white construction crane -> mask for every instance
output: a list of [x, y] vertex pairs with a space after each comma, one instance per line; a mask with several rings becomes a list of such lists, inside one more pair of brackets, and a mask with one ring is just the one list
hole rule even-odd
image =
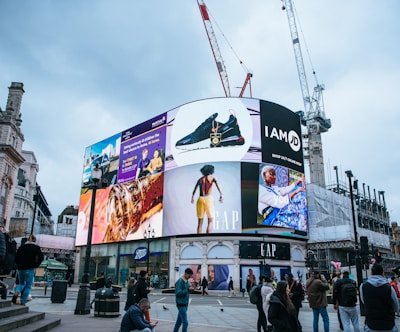
[[[219, 48], [216, 36], [213, 29], [209, 14], [208, 9], [203, 0], [197, 0], [200, 11], [205, 28], [209, 41], [213, 54], [214, 58], [220, 77], [226, 97], [230, 97], [231, 95], [227, 71], [224, 62], [222, 55]], [[240, 92], [239, 97], [242, 97], [247, 86], [249, 84], [250, 93], [250, 97], [252, 97], [251, 86], [251, 81], [252, 73], [250, 73], [244, 65], [242, 61], [239, 59], [240, 63], [247, 72], [245, 80]]]
[[286, 10], [292, 41], [299, 79], [303, 98], [304, 108], [304, 112], [300, 112], [302, 123], [306, 125], [307, 131], [303, 136], [304, 154], [304, 158], [308, 160], [310, 171], [310, 182], [325, 188], [324, 164], [321, 133], [327, 132], [331, 126], [331, 121], [325, 117], [323, 98], [322, 93], [325, 87], [316, 81], [312, 96], [310, 95], [308, 85], [301, 49], [292, 0], [281, 0], [283, 3], [282, 10]]

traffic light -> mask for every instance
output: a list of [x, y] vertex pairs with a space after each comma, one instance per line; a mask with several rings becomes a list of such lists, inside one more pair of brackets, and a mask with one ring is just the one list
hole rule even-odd
[[360, 239], [361, 249], [360, 254], [363, 255], [368, 255], [369, 251], [368, 237], [364, 236], [361, 236]]
[[382, 256], [380, 251], [378, 250], [380, 249], [375, 249], [374, 252], [374, 256], [376, 263], [381, 263], [382, 261]]
[[367, 255], [362, 255], [361, 257], [363, 266], [367, 271], [369, 268], [369, 257]]
[[381, 253], [378, 249], [377, 251], [376, 256], [376, 261], [377, 263], [381, 263], [382, 261]]

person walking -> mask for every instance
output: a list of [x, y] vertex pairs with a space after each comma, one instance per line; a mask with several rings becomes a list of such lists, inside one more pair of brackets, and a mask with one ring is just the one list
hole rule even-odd
[[264, 313], [266, 317], [267, 330], [268, 332], [272, 331], [272, 326], [269, 321], [268, 318], [268, 313], [270, 302], [271, 297], [275, 290], [275, 289], [272, 284], [272, 281], [270, 277], [266, 277], [264, 282], [261, 288], [262, 304]]
[[136, 284], [137, 282], [135, 278], [133, 278], [129, 280], [127, 287], [127, 297], [125, 306], [124, 310], [127, 311], [130, 307], [136, 303]]
[[313, 271], [310, 277], [306, 282], [306, 292], [308, 296], [309, 305], [313, 312], [313, 331], [318, 332], [319, 315], [321, 315], [323, 322], [325, 332], [329, 332], [329, 318], [327, 310], [327, 299], [326, 292], [329, 288], [329, 284], [323, 274], [320, 277], [319, 271]]
[[208, 281], [205, 277], [204, 275], [201, 283], [202, 287], [202, 296], [207, 295], [208, 295], [208, 291], [207, 293], [206, 289], [208, 286]]
[[140, 303], [130, 306], [128, 310], [124, 315], [122, 321], [121, 320], [120, 332], [130, 332], [134, 331], [135, 332], [139, 331], [144, 332], [155, 332], [155, 327], [158, 323], [158, 321], [153, 322], [147, 321], [144, 317], [146, 316], [146, 312], [150, 310], [150, 303], [147, 298], [143, 298], [138, 302]]
[[333, 296], [332, 298], [334, 306], [334, 309], [339, 311], [342, 324], [344, 332], [351, 332], [350, 321], [352, 324], [355, 332], [360, 332], [359, 324], [358, 313], [356, 305], [357, 301], [357, 286], [355, 281], [350, 279], [348, 271], [343, 271], [343, 278], [336, 280], [333, 290]]
[[28, 238], [27, 242], [19, 247], [16, 253], [15, 262], [17, 267], [18, 273], [18, 279], [19, 281], [13, 296], [12, 299], [12, 303], [16, 304], [19, 295], [21, 294], [20, 304], [24, 306], [28, 299], [32, 286], [34, 280], [35, 268], [39, 267], [42, 262], [44, 258], [43, 254], [40, 248], [36, 243], [36, 238], [32, 233]]
[[193, 276], [193, 270], [189, 268], [186, 268], [184, 274], [179, 278], [175, 284], [175, 290], [176, 304], [178, 311], [177, 319], [174, 328], [173, 332], [178, 332], [182, 324], [182, 332], [188, 332], [188, 325], [187, 312], [189, 301], [190, 290], [194, 288], [189, 286], [188, 280]]
[[[393, 275], [391, 278], [390, 284], [394, 289], [396, 293], [398, 301], [400, 301], [400, 293], [396, 279], [395, 275], [394, 277]], [[400, 316], [400, 305], [399, 308], [399, 312], [398, 310], [396, 314], [399, 318]]]
[[[100, 276], [96, 279], [96, 287], [95, 285], [96, 290], [104, 288], [106, 285], [105, 275], [104, 272], [101, 272]], [[96, 297], [94, 297], [91, 302], [90, 304], [90, 308], [93, 308], [93, 304], [95, 301]]]
[[[144, 298], [148, 299], [148, 295], [151, 290], [153, 290], [153, 288], [149, 287], [147, 283], [147, 279], [148, 273], [147, 271], [141, 270], [139, 276], [136, 286], [136, 291], [135, 302], [138, 304], [140, 300]], [[149, 322], [150, 320], [150, 312], [148, 309], [145, 314], [146, 314], [146, 318]]]
[[302, 307], [302, 301], [304, 298], [304, 290], [302, 285], [299, 281], [295, 281], [294, 278], [293, 274], [289, 272], [285, 275], [285, 279], [288, 284], [289, 290], [289, 296], [292, 301], [292, 302], [296, 309], [297, 315], [298, 318], [300, 308]]
[[230, 279], [228, 285], [229, 296], [234, 295], [235, 295], [234, 293], [234, 289], [232, 276], [230, 276]]
[[261, 332], [262, 329], [265, 332], [267, 332], [267, 317], [264, 311], [263, 304], [263, 300], [261, 292], [261, 290], [263, 286], [266, 281], [266, 276], [261, 275], [259, 278], [259, 284], [255, 287], [259, 288], [259, 299], [256, 304], [257, 309], [258, 313], [257, 328], [257, 332]]
[[[335, 276], [332, 278], [331, 283], [332, 291], [334, 288], [335, 282], [341, 279], [342, 273], [340, 268], [336, 268], [335, 272]], [[340, 314], [340, 310], [337, 310], [337, 316], [340, 330], [344, 330]]]
[[395, 314], [398, 310], [399, 305], [394, 288], [389, 284], [384, 276], [383, 267], [378, 264], [374, 264], [371, 269], [371, 276], [369, 276], [367, 282], [361, 285], [360, 290], [360, 298], [365, 306], [365, 321], [364, 332], [387, 331], [397, 332], [398, 330], [395, 324]]
[[270, 301], [268, 313], [268, 320], [272, 325], [272, 331], [277, 332], [301, 332], [301, 328], [297, 316], [296, 309], [293, 304], [288, 294], [288, 285], [286, 281], [278, 281], [276, 291], [272, 295]]

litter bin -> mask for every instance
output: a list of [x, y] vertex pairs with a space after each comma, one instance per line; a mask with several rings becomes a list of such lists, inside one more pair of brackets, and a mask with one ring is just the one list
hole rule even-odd
[[53, 280], [52, 282], [52, 286], [51, 299], [52, 303], [64, 303], [66, 299], [67, 285], [67, 280]]
[[101, 288], [96, 291], [95, 296], [95, 303], [94, 316], [99, 317], [119, 317], [120, 299], [119, 293], [111, 288]]

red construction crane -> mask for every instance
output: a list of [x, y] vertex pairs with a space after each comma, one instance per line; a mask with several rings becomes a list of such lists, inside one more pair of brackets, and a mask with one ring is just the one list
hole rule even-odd
[[[206, 31], [213, 54], [214, 58], [216, 64], [226, 97], [230, 97], [231, 95], [228, 77], [227, 71], [224, 62], [223, 58], [221, 54], [214, 30], [212, 26], [208, 9], [203, 0], [197, 0], [200, 11]], [[246, 88], [249, 84], [250, 97], [252, 97], [251, 85], [251, 81], [252, 73], [250, 73], [244, 65], [242, 61], [239, 60], [241, 65], [244, 67], [247, 72], [245, 80], [240, 92], [239, 97], [242, 97]]]

